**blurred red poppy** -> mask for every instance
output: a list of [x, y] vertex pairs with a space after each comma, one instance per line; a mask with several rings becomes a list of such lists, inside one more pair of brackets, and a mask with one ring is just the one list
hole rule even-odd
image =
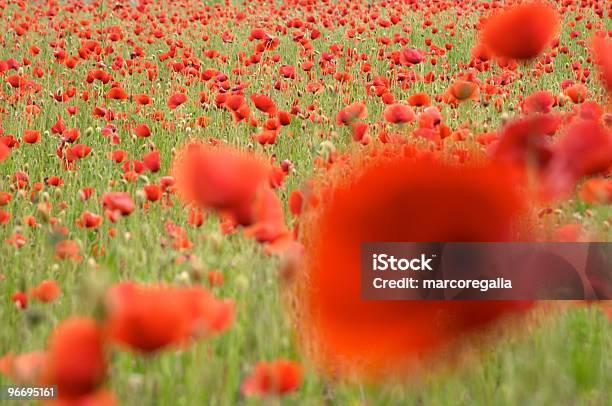
[[227, 147], [221, 146], [214, 147], [201, 143], [192, 143], [184, 146], [177, 154], [173, 162], [172, 170], [177, 182], [177, 188], [184, 199], [188, 202], [194, 203], [202, 207], [225, 211], [232, 215], [237, 222], [244, 225], [250, 225], [253, 221], [253, 213], [252, 208], [256, 194], [259, 188], [267, 183], [269, 170], [269, 166], [258, 156]]
[[181, 93], [178, 93], [173, 95], [168, 98], [167, 104], [170, 109], [175, 109], [179, 106], [187, 101], [187, 98], [185, 94]]
[[559, 18], [555, 9], [546, 3], [535, 1], [511, 6], [499, 14], [492, 16], [486, 22], [481, 37], [482, 43], [496, 55], [502, 57], [516, 59], [529, 59], [535, 57], [550, 44], [557, 30]]
[[367, 109], [364, 103], [358, 102], [350, 105], [344, 108], [337, 113], [336, 120], [337, 124], [340, 125], [350, 124], [356, 120], [366, 118], [368, 113]]
[[390, 123], [397, 124], [402, 124], [410, 122], [415, 120], [415, 113], [409, 106], [398, 103], [388, 105], [383, 112], [383, 116], [386, 121]]
[[93, 392], [100, 386], [106, 377], [107, 361], [104, 346], [104, 337], [102, 331], [93, 319], [82, 317], [74, 317], [62, 321], [50, 336], [45, 362], [43, 367], [42, 378], [42, 383], [57, 385], [59, 398], [77, 398]]
[[526, 97], [523, 101], [521, 105], [522, 112], [526, 114], [537, 113], [549, 113], [552, 111], [552, 107], [555, 101], [554, 95], [547, 91], [538, 91]]
[[241, 389], [243, 394], [250, 396], [263, 397], [283, 395], [296, 390], [301, 384], [303, 372], [300, 365], [294, 361], [280, 359], [273, 362], [259, 362], [249, 376], [243, 381]]
[[9, 157], [11, 150], [10, 148], [6, 146], [3, 142], [0, 142], [0, 162], [1, 162]]
[[59, 297], [61, 293], [61, 291], [56, 281], [52, 280], [45, 280], [38, 285], [29, 290], [28, 295], [37, 299], [43, 302], [49, 302], [53, 301]]
[[298, 302], [295, 314], [303, 344], [326, 370], [360, 375], [373, 378], [382, 373], [425, 364], [446, 349], [452, 349], [447, 354], [461, 352], [461, 345], [471, 343], [469, 334], [486, 332], [507, 315], [525, 313], [533, 303], [517, 301], [491, 301], [486, 303], [471, 301], [369, 301], [361, 299], [360, 268], [361, 243], [377, 241], [385, 242], [508, 241], [515, 237], [514, 230], [526, 214], [526, 200], [517, 188], [517, 179], [507, 167], [491, 163], [456, 166], [428, 156], [415, 159], [405, 156], [402, 148], [394, 147], [363, 158], [344, 170], [340, 170], [331, 182], [320, 179], [320, 198], [327, 202], [311, 209], [301, 217], [305, 258], [295, 286], [295, 296]]
[[612, 40], [599, 37], [595, 37], [593, 40], [593, 44], [592, 48], [596, 61], [599, 66], [602, 78], [608, 92], [612, 93]]
[[118, 343], [138, 351], [149, 353], [173, 346], [185, 345], [190, 338], [208, 336], [221, 332], [228, 328], [233, 319], [233, 306], [231, 302], [221, 301], [215, 298], [207, 291], [201, 287], [142, 286], [129, 282], [114, 285], [107, 293], [107, 314], [105, 323], [109, 336]]

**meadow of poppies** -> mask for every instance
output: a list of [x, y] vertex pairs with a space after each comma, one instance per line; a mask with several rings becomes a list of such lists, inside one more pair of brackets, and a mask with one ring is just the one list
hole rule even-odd
[[[507, 1], [469, 0], [277, 1], [119, 0], [0, 0], [0, 385], [56, 385], [59, 396], [49, 405], [225, 405], [250, 404], [341, 405], [612, 405], [612, 307], [609, 302], [465, 301], [365, 301], [360, 296], [359, 250], [363, 242], [612, 241], [612, 2], [605, 0]], [[597, 289], [610, 298], [610, 274], [602, 274]]]

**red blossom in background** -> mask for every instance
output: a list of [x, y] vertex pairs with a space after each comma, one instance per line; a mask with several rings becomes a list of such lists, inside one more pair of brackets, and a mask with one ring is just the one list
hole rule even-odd
[[173, 173], [177, 180], [177, 188], [186, 201], [205, 207], [229, 213], [238, 224], [249, 225], [254, 221], [252, 207], [258, 190], [267, 183], [269, 167], [260, 157], [223, 146], [213, 147], [199, 143], [186, 145], [178, 153], [173, 162]]
[[7, 146], [2, 142], [0, 142], [0, 162], [1, 162], [9, 157], [11, 151], [9, 147]]
[[603, 82], [609, 93], [612, 93], [612, 39], [606, 39], [596, 36], [593, 40], [592, 48], [596, 61], [599, 66], [600, 71]]
[[485, 26], [481, 34], [481, 40], [483, 45], [497, 56], [506, 58], [519, 59], [530, 59], [541, 53], [551, 42], [559, 24], [559, 18], [555, 9], [551, 6], [542, 2], [529, 2], [510, 7], [499, 14], [491, 17], [486, 21]]
[[248, 396], [264, 397], [285, 395], [298, 389], [301, 384], [303, 372], [300, 365], [294, 361], [280, 359], [273, 362], [259, 362], [255, 367], [251, 374], [244, 380], [241, 387], [242, 393]]
[[142, 286], [127, 282], [116, 285], [109, 290], [106, 301], [107, 306], [106, 329], [112, 340], [131, 349], [147, 353], [154, 352], [172, 346], [186, 345], [190, 338], [213, 335], [226, 330], [233, 321], [233, 303], [218, 300], [203, 288], [195, 287], [177, 288], [169, 286]]

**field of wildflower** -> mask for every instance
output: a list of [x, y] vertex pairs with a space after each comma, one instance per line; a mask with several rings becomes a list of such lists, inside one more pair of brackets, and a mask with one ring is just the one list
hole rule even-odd
[[[544, 2], [465, 0], [282, 1], [112, 0], [0, 0], [0, 385], [55, 385], [59, 397], [44, 404], [101, 406], [120, 405], [612, 405], [612, 307], [609, 302], [459, 301], [362, 301], [359, 293], [359, 246], [366, 241], [612, 241], [612, 3], [605, 0], [563, 0]], [[6, 404], [29, 404], [35, 401], [17, 400]]]

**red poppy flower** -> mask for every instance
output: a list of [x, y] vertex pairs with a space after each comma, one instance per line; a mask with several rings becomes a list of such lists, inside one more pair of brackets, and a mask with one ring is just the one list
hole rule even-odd
[[560, 117], [552, 114], [542, 114], [518, 118], [506, 123], [499, 132], [499, 139], [492, 144], [489, 151], [494, 158], [503, 161], [520, 165], [531, 164], [540, 169], [544, 168], [549, 162], [552, 156], [552, 147], [547, 138], [555, 133], [561, 123]]
[[[360, 245], [365, 242], [508, 241], [513, 238], [513, 228], [524, 215], [526, 204], [515, 183], [516, 178], [504, 167], [494, 164], [454, 166], [438, 159], [425, 157], [414, 159], [407, 156], [397, 147], [363, 159], [363, 164], [350, 165], [346, 172], [340, 170], [330, 185], [323, 179], [319, 198], [327, 202], [312, 209], [301, 216], [305, 255], [302, 272], [298, 273], [295, 293], [298, 303], [295, 315], [304, 344], [323, 367], [351, 374], [356, 372], [368, 377], [433, 359], [445, 349], [461, 353], [461, 344], [468, 344], [472, 333], [487, 331], [506, 315], [525, 313], [533, 304], [519, 301], [492, 301], [487, 303], [472, 301], [369, 301], [361, 299], [360, 264]], [[349, 172], [351, 181], [343, 181]]]
[[178, 93], [173, 95], [168, 98], [167, 104], [170, 109], [175, 109], [179, 106], [187, 101], [187, 96], [182, 93]]
[[350, 105], [339, 111], [336, 116], [336, 121], [338, 125], [344, 125], [349, 124], [359, 119], [366, 119], [368, 111], [364, 103], [358, 102]]
[[21, 291], [16, 291], [18, 292], [13, 293], [10, 298], [11, 300], [15, 305], [18, 309], [26, 309], [28, 306], [28, 298], [26, 294], [25, 293]]
[[150, 136], [151, 135], [151, 131], [148, 125], [143, 123], [144, 124], [140, 124], [135, 127], [134, 132], [138, 137], [145, 138]]
[[58, 394], [60, 398], [77, 398], [91, 393], [97, 389], [106, 377], [107, 362], [102, 331], [93, 319], [81, 317], [74, 317], [63, 321], [53, 332], [50, 337], [41, 380], [46, 384], [58, 385]]
[[25, 130], [23, 133], [23, 141], [27, 144], [34, 144], [40, 141], [40, 131], [32, 130]]
[[612, 204], [612, 179], [593, 178], [586, 181], [582, 186], [579, 193], [580, 198], [586, 202], [596, 204]]
[[268, 181], [269, 166], [258, 156], [227, 147], [220, 146], [214, 147], [200, 143], [192, 143], [183, 147], [176, 156], [173, 163], [173, 173], [176, 179], [178, 190], [185, 200], [203, 207], [230, 212], [237, 222], [244, 225], [248, 225], [253, 221], [252, 212], [252, 206], [258, 189]]
[[267, 96], [262, 94], [258, 94], [254, 93], [249, 97], [257, 109], [267, 114], [275, 114], [276, 110], [276, 106], [274, 102]]
[[155, 150], [143, 155], [142, 162], [143, 160], [144, 165], [149, 171], [154, 172], [154, 173], [159, 171], [160, 167], [160, 151], [156, 150]]
[[66, 161], [71, 162], [87, 157], [92, 151], [92, 147], [84, 144], [75, 144], [74, 146], [66, 148], [65, 153]]
[[467, 100], [478, 100], [479, 94], [479, 88], [476, 83], [464, 80], [457, 80], [450, 86], [448, 90], [448, 94], [456, 100], [460, 101]]
[[526, 97], [523, 101], [521, 105], [522, 112], [525, 114], [538, 113], [549, 113], [552, 111], [552, 107], [555, 101], [554, 95], [547, 91], [538, 91]]
[[115, 150], [109, 153], [110, 160], [111, 159], [117, 163], [120, 163], [124, 161], [127, 157], [127, 151], [123, 150]]
[[301, 366], [296, 361], [280, 359], [273, 362], [259, 362], [252, 373], [243, 381], [241, 389], [244, 395], [262, 397], [284, 395], [296, 390], [301, 384], [303, 374]]
[[584, 85], [580, 83], [569, 86], [564, 90], [564, 94], [571, 99], [573, 103], [581, 103], [585, 101], [588, 94], [588, 88]]
[[568, 127], [556, 147], [550, 164], [545, 175], [545, 187], [554, 195], [568, 193], [581, 177], [604, 172], [612, 165], [612, 133], [597, 121], [577, 119]]
[[593, 40], [593, 51], [597, 63], [600, 69], [601, 75], [608, 92], [612, 93], [612, 40], [607, 40], [596, 36]]
[[61, 291], [56, 281], [52, 280], [45, 280], [38, 285], [33, 288], [29, 290], [28, 295], [37, 299], [43, 302], [52, 302], [61, 295]]
[[387, 122], [395, 124], [403, 124], [409, 122], [414, 121], [416, 116], [413, 110], [409, 106], [398, 103], [387, 106], [383, 112], [383, 117]]
[[538, 55], [552, 41], [557, 29], [559, 18], [555, 9], [548, 4], [536, 1], [512, 6], [499, 14], [491, 17], [486, 21], [481, 38], [482, 43], [496, 55], [502, 57], [516, 59], [529, 59]]
[[69, 259], [78, 261], [82, 260], [79, 254], [80, 249], [76, 241], [70, 240], [62, 240], [57, 242], [55, 246], [55, 255], [57, 259]]
[[45, 351], [34, 351], [17, 355], [9, 353], [0, 358], [0, 373], [10, 378], [14, 382], [18, 384], [24, 384], [35, 385], [39, 380], [41, 371], [47, 354]]
[[106, 326], [110, 337], [117, 342], [136, 350], [148, 353], [172, 346], [183, 345], [191, 337], [205, 336], [223, 331], [229, 326], [233, 317], [233, 304], [215, 299], [210, 293], [200, 287], [184, 288], [177, 288], [169, 286], [140, 286], [129, 282], [114, 285], [107, 294], [107, 313]]
[[116, 211], [125, 216], [131, 214], [135, 206], [133, 201], [129, 193], [123, 192], [107, 192], [103, 195], [102, 199], [104, 207], [112, 211]]
[[124, 100], [128, 98], [128, 94], [127, 93], [123, 88], [117, 87], [113, 87], [107, 92], [105, 97], [109, 99], [120, 100]]
[[97, 228], [101, 223], [103, 218], [99, 215], [92, 213], [88, 211], [84, 211], [81, 215], [79, 219], [78, 218], [77, 223], [80, 227], [91, 228]]
[[411, 95], [407, 100], [410, 105], [416, 107], [426, 107], [430, 105], [431, 104], [431, 100], [429, 96], [425, 93], [418, 93]]
[[162, 192], [159, 186], [154, 184], [149, 184], [151, 185], [145, 185], [143, 189], [145, 193], [146, 197], [148, 201], [158, 201], [161, 197]]
[[1, 162], [9, 157], [11, 150], [11, 149], [2, 142], [0, 142], [0, 162]]
[[0, 192], [0, 206], [4, 206], [8, 204], [12, 199], [12, 194], [8, 192]]
[[110, 337], [116, 341], [137, 350], [148, 352], [155, 351], [167, 346], [183, 342], [189, 335], [189, 317], [180, 296], [170, 289], [162, 287], [142, 287], [129, 283], [125, 283], [114, 286], [107, 294], [107, 317], [106, 324]]
[[258, 242], [272, 242], [287, 234], [288, 231], [284, 221], [284, 213], [281, 201], [271, 188], [262, 188], [258, 193], [252, 208], [253, 218], [253, 224], [245, 230], [245, 235], [250, 236], [254, 236]]

